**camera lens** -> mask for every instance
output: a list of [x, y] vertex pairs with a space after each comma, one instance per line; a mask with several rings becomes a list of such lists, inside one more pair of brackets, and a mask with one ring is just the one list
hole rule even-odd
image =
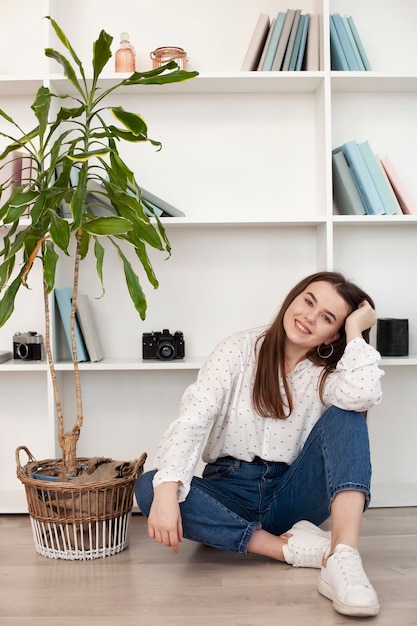
[[25, 344], [18, 344], [16, 348], [16, 352], [20, 359], [27, 359], [29, 350], [28, 351], [28, 346]]
[[158, 349], [158, 355], [159, 359], [164, 360], [170, 360], [174, 358], [175, 356], [175, 349], [173, 345], [170, 343], [164, 342], [159, 344]]

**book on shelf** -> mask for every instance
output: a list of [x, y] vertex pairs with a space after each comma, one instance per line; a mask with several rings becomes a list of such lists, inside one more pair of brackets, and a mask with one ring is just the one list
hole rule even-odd
[[385, 176], [383, 174], [379, 162], [374, 154], [368, 141], [367, 140], [358, 144], [359, 149], [371, 175], [379, 196], [384, 207], [385, 214], [392, 215], [399, 213], [399, 208], [398, 204], [394, 199], [392, 195]]
[[347, 161], [343, 151], [332, 153], [333, 194], [334, 202], [336, 211], [342, 215], [364, 215], [366, 212], [360, 195], [357, 188]]
[[348, 16], [344, 15], [345, 16], [340, 16], [348, 39], [354, 56], [359, 70], [362, 71], [366, 69], [354, 36], [352, 31], [348, 20]]
[[[159, 217], [183, 217], [184, 213], [180, 210], [146, 189], [141, 188], [142, 198], [145, 210], [149, 217], [156, 215]], [[103, 195], [104, 190], [101, 184], [93, 180], [89, 180], [87, 189], [89, 193], [90, 210], [95, 215], [107, 215], [114, 212], [113, 206], [108, 198]], [[134, 189], [130, 194], [135, 195]]]
[[292, 68], [292, 63], [290, 63], [290, 70], [293, 69], [296, 71], [302, 70], [304, 66], [304, 61], [306, 50], [306, 46], [309, 27], [310, 15], [310, 14], [301, 15], [299, 28], [300, 34], [296, 60], [294, 68]]
[[[67, 343], [71, 356], [72, 354], [72, 348], [70, 326], [70, 320], [72, 304], [72, 289], [68, 287], [66, 288], [57, 288], [54, 290], [59, 316], [61, 320]], [[88, 361], [89, 359], [88, 353], [77, 317], [75, 317], [74, 324], [76, 342], [77, 356], [78, 362]]]
[[371, 66], [364, 47], [353, 19], [351, 16], [347, 16], [347, 21], [356, 44], [358, 50], [366, 71], [371, 71]]
[[245, 56], [241, 67], [241, 71], [252, 71], [257, 69], [265, 44], [270, 28], [270, 19], [268, 14], [264, 13], [260, 13]]
[[6, 362], [12, 358], [12, 352], [7, 350], [0, 350], [0, 363]]
[[331, 66], [332, 70], [353, 71], [362, 71], [371, 69], [369, 61], [352, 16], [343, 16], [338, 13], [330, 14], [330, 36]]
[[86, 347], [90, 361], [95, 362], [99, 362], [104, 358], [102, 347], [95, 322], [94, 320], [88, 295], [82, 294], [77, 294], [76, 315]]
[[409, 215], [417, 215], [417, 207], [404, 185], [396, 170], [393, 166], [389, 158], [386, 156], [380, 159], [382, 165], [386, 173], [391, 185], [400, 205], [400, 207], [403, 213]]
[[0, 198], [0, 204], [3, 205], [9, 200], [15, 188], [21, 185], [22, 159], [22, 153], [18, 151], [14, 151], [9, 159], [0, 165], [0, 189], [1, 193]]
[[330, 31], [330, 40], [331, 62], [331, 69], [338, 71], [344, 71], [349, 70], [349, 66], [335, 25], [334, 21], [331, 16], [329, 21]]
[[[303, 14], [300, 9], [289, 9], [280, 12], [270, 21], [269, 30], [267, 25], [269, 19], [266, 14], [260, 14], [241, 69], [256, 69], [260, 71], [286, 71], [317, 70], [319, 66], [319, 49], [318, 16], [312, 17], [309, 13]], [[263, 49], [260, 53], [257, 45], [264, 39]], [[260, 57], [256, 68], [253, 60]], [[312, 26], [310, 33], [310, 22]]]
[[288, 9], [285, 14], [285, 17], [275, 54], [273, 61], [272, 67], [272, 71], [279, 71], [281, 70], [291, 33], [292, 26], [294, 21], [297, 10], [293, 9]]
[[278, 12], [277, 17], [272, 20], [270, 31], [265, 46], [265, 54], [262, 55], [259, 69], [262, 71], [268, 71], [272, 70], [272, 67], [277, 48], [285, 19], [285, 12]]
[[320, 49], [319, 40], [320, 42], [319, 31], [320, 27], [318, 14], [310, 14], [309, 17], [307, 37], [306, 45], [305, 58], [303, 64], [303, 68], [307, 71], [318, 71], [320, 67]]
[[358, 142], [352, 140], [345, 143], [332, 151], [333, 154], [343, 151], [359, 193], [362, 199], [367, 214], [374, 215], [380, 215], [385, 214], [385, 209], [374, 182], [357, 143]]
[[[282, 71], [288, 71], [290, 67], [291, 58], [295, 49], [298, 29], [300, 21], [301, 14], [301, 10], [297, 9], [295, 12], [294, 18], [292, 22], [289, 38], [282, 65]], [[298, 43], [299, 46], [299, 40]]]
[[345, 23], [342, 19], [340, 14], [336, 13], [331, 15], [330, 19], [333, 23], [339, 39], [340, 44], [343, 50], [349, 70], [355, 71], [359, 71], [363, 68], [358, 62], [352, 47], [351, 41], [346, 30]]

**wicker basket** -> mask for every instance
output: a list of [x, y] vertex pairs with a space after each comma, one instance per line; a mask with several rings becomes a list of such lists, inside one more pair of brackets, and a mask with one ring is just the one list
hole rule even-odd
[[[25, 486], [26, 495], [36, 551], [43, 556], [56, 559], [75, 560], [89, 560], [114, 555], [121, 552], [128, 546], [130, 523], [135, 482], [142, 472], [146, 457], [146, 452], [136, 461], [123, 465], [123, 471], [120, 477], [84, 484], [73, 481], [59, 482], [47, 477], [40, 479], [33, 477], [33, 469], [40, 473], [53, 465], [59, 467], [60, 461], [51, 459], [38, 462], [24, 445], [16, 449], [17, 476]], [[27, 454], [29, 461], [23, 468], [19, 458], [22, 451]], [[78, 459], [80, 466], [88, 464], [89, 459]]]

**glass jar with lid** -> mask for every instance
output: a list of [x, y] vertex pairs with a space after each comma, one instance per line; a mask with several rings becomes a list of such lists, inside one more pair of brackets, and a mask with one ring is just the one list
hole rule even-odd
[[153, 62], [153, 69], [156, 69], [160, 67], [173, 60], [177, 63], [180, 69], [186, 69], [188, 59], [186, 53], [183, 48], [170, 46], [171, 47], [160, 47], [151, 52], [150, 56]]

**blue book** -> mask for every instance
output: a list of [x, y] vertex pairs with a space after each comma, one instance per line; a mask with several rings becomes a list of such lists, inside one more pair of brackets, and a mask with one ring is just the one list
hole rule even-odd
[[295, 71], [301, 43], [301, 39], [303, 31], [305, 19], [305, 15], [300, 14], [294, 43], [292, 50], [288, 68], [290, 72], [291, 71]]
[[354, 54], [358, 65], [361, 71], [365, 71], [365, 67], [361, 56], [355, 40], [352, 33], [348, 20], [348, 16], [341, 16], [342, 21], [349, 40]]
[[330, 38], [331, 60], [331, 69], [336, 71], [343, 70], [341, 71], [349, 70], [349, 66], [335, 26], [334, 21], [330, 18], [329, 22], [330, 28]]
[[[71, 356], [72, 354], [72, 348], [70, 328], [70, 321], [72, 302], [72, 289], [68, 287], [69, 288], [64, 288], [54, 289], [55, 297], [61, 319], [68, 345]], [[77, 318], [75, 318], [75, 331], [77, 355], [78, 362], [89, 361], [89, 357], [81, 331]]]
[[343, 151], [356, 184], [367, 214], [372, 215], [380, 215], [385, 214], [385, 209], [369, 171], [356, 141], [350, 141], [333, 150], [333, 154], [338, 152]]
[[293, 19], [287, 46], [284, 57], [282, 65], [282, 71], [288, 71], [296, 42], [299, 22], [300, 22], [301, 10], [297, 8]]
[[382, 170], [372, 150], [368, 141], [365, 141], [359, 144], [359, 149], [371, 175], [380, 197], [387, 215], [393, 215], [398, 213], [398, 208], [393, 198]]
[[302, 25], [302, 31], [300, 45], [297, 59], [296, 64], [295, 71], [299, 71], [303, 69], [305, 63], [303, 63], [306, 50], [308, 31], [310, 20], [310, 14], [306, 13], [303, 17], [304, 19]]
[[361, 68], [358, 63], [348, 36], [342, 19], [340, 14], [332, 14], [331, 19], [338, 35], [341, 46], [342, 46], [349, 70], [359, 71]]
[[352, 34], [354, 38], [361, 57], [366, 71], [371, 71], [371, 67], [363, 45], [358, 32], [356, 26], [352, 17], [348, 16], [347, 18]]
[[340, 215], [364, 215], [366, 212], [360, 195], [343, 151], [332, 153], [333, 194], [335, 207]]
[[279, 12], [272, 28], [271, 36], [269, 40], [267, 50], [263, 62], [261, 69], [263, 71], [271, 71], [275, 55], [278, 45], [280, 37], [286, 14], [285, 12]]

